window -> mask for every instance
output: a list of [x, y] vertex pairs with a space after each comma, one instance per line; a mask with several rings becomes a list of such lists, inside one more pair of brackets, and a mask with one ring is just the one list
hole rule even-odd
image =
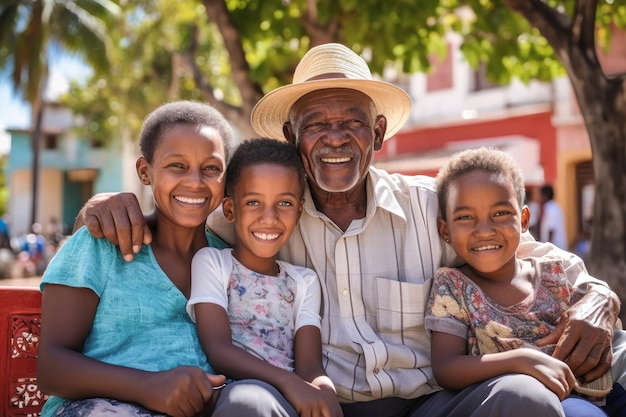
[[585, 161], [576, 165], [576, 183], [578, 198], [578, 217], [577, 221], [578, 225], [578, 232], [582, 234], [589, 233], [591, 224], [593, 217], [593, 209], [595, 194], [595, 184], [593, 166], [592, 161]]
[[91, 138], [91, 147], [94, 149], [100, 149], [104, 147], [104, 141], [100, 138], [96, 137], [92, 137], [94, 138]]
[[54, 150], [58, 149], [59, 143], [59, 138], [57, 134], [45, 134], [44, 139], [44, 149], [49, 150]]
[[487, 73], [486, 68], [486, 64], [482, 61], [476, 69], [472, 69], [473, 73], [473, 79], [474, 83], [473, 90], [475, 92], [493, 88], [498, 87], [498, 85], [492, 82], [487, 78], [486, 73]]
[[453, 65], [452, 58], [453, 52], [451, 47], [448, 43], [448, 49], [445, 57], [442, 61], [436, 57], [432, 58], [431, 59], [433, 70], [427, 77], [427, 91], [432, 92], [440, 90], [449, 89], [453, 87]]

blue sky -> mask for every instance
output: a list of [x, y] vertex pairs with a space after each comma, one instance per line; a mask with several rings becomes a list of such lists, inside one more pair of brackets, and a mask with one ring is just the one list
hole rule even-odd
[[0, 103], [2, 103], [2, 110], [0, 113], [0, 126], [11, 128], [20, 128], [28, 126], [29, 118], [29, 107], [13, 94], [12, 86], [3, 78], [0, 87]]
[[[14, 94], [8, 74], [3, 74], [0, 78], [0, 103], [1, 107], [0, 116], [0, 123], [6, 127], [11, 128], [23, 128], [28, 127], [30, 121], [29, 106], [23, 102], [20, 97]], [[90, 69], [81, 62], [78, 58], [65, 55], [61, 55], [52, 59], [51, 68], [51, 77], [49, 84], [52, 94], [61, 92], [67, 87], [69, 80], [79, 80], [87, 78], [90, 73]]]
[[5, 128], [22, 128], [27, 127], [30, 119], [29, 109], [25, 104], [14, 95], [10, 84], [4, 78], [0, 82], [0, 154], [4, 154], [8, 152], [10, 148], [10, 137], [4, 131]]
[[[30, 107], [18, 96], [14, 94], [8, 74], [3, 74], [0, 77], [0, 152], [6, 148], [6, 139], [2, 137], [1, 131], [6, 128], [13, 129], [28, 128], [30, 123]], [[62, 56], [52, 61], [51, 68], [51, 72], [49, 92], [50, 95], [57, 95], [66, 90], [69, 84], [69, 80], [83, 80], [90, 75], [90, 69], [83, 64], [78, 58], [67, 56]]]

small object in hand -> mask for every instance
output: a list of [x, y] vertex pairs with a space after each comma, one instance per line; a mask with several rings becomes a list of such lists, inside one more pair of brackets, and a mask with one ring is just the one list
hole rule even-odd
[[612, 389], [613, 382], [612, 378], [611, 371], [609, 371], [598, 379], [584, 383], [584, 382], [577, 381], [575, 386], [574, 391], [587, 397], [594, 398], [603, 398], [609, 394]]

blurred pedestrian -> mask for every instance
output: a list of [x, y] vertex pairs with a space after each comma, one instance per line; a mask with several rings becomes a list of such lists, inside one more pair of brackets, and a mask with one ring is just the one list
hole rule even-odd
[[1, 216], [3, 217], [0, 217], [0, 248], [10, 248], [10, 237], [8, 225], [5, 219], [5, 216]]
[[533, 199], [533, 194], [532, 189], [525, 189], [525, 205], [529, 208], [530, 214], [529, 227], [529, 231], [536, 240], [539, 240], [539, 228], [541, 212], [541, 206], [539, 202]]
[[540, 231], [539, 240], [545, 242], [550, 242], [562, 249], [568, 250], [563, 211], [559, 205], [554, 199], [554, 188], [550, 185], [545, 185], [540, 188], [541, 204], [541, 212], [539, 230]]

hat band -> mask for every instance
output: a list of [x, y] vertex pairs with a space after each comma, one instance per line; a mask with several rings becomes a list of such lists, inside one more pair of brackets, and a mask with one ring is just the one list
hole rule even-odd
[[349, 78], [346, 74], [342, 73], [323, 73], [325, 74], [320, 74], [305, 80], [304, 82], [321, 80], [328, 79], [336, 79], [340, 78], [347, 79]]

